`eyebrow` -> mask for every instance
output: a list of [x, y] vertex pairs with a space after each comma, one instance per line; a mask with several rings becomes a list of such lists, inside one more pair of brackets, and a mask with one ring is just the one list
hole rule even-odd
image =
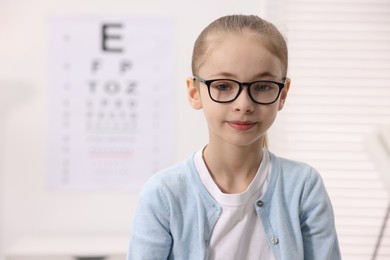
[[[262, 72], [255, 75], [254, 78], [264, 78], [268, 77], [276, 79], [279, 77], [271, 73], [266, 71], [267, 72]], [[227, 72], [221, 72], [215, 75], [218, 75], [217, 77], [236, 78], [237, 76], [237, 75]], [[211, 77], [216, 77], [214, 74], [214, 76]]]
[[275, 78], [275, 79], [279, 77], [269, 72], [262, 72], [264, 73], [260, 73], [255, 76], [256, 77], [261, 77], [259, 78], [268, 77]]

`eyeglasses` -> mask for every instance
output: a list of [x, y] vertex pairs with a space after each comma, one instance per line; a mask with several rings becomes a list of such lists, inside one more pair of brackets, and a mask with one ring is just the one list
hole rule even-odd
[[221, 103], [227, 103], [236, 100], [242, 91], [243, 86], [247, 86], [247, 90], [248, 94], [252, 101], [258, 104], [263, 104], [265, 105], [274, 103], [278, 99], [281, 92], [285, 85], [287, 79], [285, 79], [283, 83], [265, 80], [250, 82], [239, 82], [235, 80], [229, 79], [221, 79], [205, 80], [197, 76], [194, 76], [193, 79], [201, 83], [205, 84], [208, 88], [208, 92], [211, 99], [216, 102]]

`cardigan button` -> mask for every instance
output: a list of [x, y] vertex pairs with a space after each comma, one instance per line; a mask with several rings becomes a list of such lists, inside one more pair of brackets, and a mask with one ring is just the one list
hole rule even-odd
[[275, 245], [279, 243], [279, 242], [278, 238], [274, 237], [271, 238], [271, 243]]
[[256, 202], [257, 206], [259, 207], [263, 207], [264, 204], [263, 201], [260, 200]]

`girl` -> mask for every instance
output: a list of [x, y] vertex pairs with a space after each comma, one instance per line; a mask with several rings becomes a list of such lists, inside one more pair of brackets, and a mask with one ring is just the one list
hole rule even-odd
[[277, 114], [284, 106], [291, 81], [287, 77], [287, 49], [285, 40], [274, 25], [256, 16], [232, 15], [219, 18], [202, 31], [195, 43], [192, 62], [193, 77], [187, 79], [189, 104], [195, 109], [202, 109], [208, 125], [209, 141], [205, 147], [182, 162], [154, 175], [145, 185], [140, 195], [139, 205], [133, 222], [132, 237], [127, 259], [175, 259], [179, 260], [220, 259], [325, 260], [341, 259], [335, 227], [332, 207], [322, 181], [316, 170], [304, 163], [279, 158], [267, 150], [266, 133], [274, 121]]

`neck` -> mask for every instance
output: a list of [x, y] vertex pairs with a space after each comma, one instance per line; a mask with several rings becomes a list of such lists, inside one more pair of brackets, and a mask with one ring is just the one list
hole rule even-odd
[[210, 143], [205, 149], [203, 153], [204, 160], [213, 179], [222, 192], [227, 193], [240, 193], [246, 190], [249, 185], [252, 181], [256, 174], [262, 159], [262, 148], [260, 144], [256, 143], [250, 146], [240, 147], [228, 144], [223, 145], [223, 147]]

